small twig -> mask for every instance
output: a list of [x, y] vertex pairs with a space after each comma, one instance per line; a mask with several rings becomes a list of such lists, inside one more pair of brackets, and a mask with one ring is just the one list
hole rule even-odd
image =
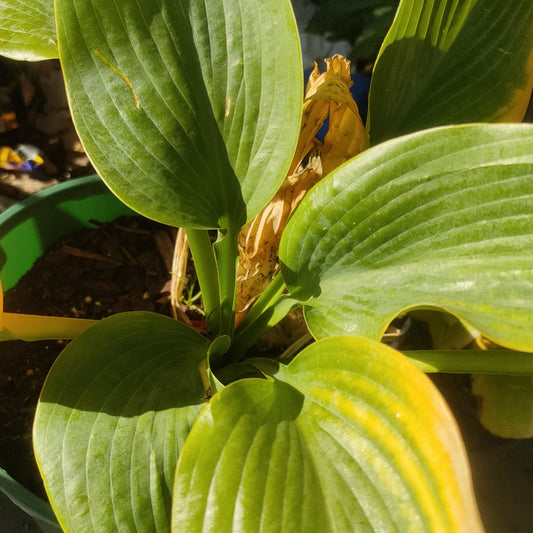
[[171, 306], [174, 317], [181, 320], [184, 314], [180, 307], [180, 301], [186, 285], [184, 281], [186, 277], [186, 272], [189, 253], [188, 242], [186, 233], [183, 228], [179, 228], [176, 238], [173, 255], [171, 271], [173, 274], [171, 280]]
[[138, 265], [138, 263], [136, 260], [125, 246], [122, 246], [120, 247], [122, 252], [126, 257], [130, 263], [134, 265]]
[[121, 266], [124, 264], [101, 254], [84, 250], [79, 249], [68, 245], [62, 245], [62, 251], [71, 255], [78, 257], [100, 261], [109, 263], [117, 266]]
[[123, 226], [115, 222], [114, 227], [117, 229], [125, 232], [142, 235], [146, 235], [150, 234], [150, 231], [145, 229]]

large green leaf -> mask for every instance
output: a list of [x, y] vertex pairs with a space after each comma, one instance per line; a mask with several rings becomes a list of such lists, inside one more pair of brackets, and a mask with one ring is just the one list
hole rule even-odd
[[255, 360], [255, 364], [274, 376], [274, 380], [247, 379], [233, 383], [213, 397], [207, 409], [200, 415], [187, 440], [178, 464], [173, 505], [173, 527], [176, 532], [317, 532], [349, 531], [474, 532], [481, 530], [472, 490], [468, 465], [457, 427], [442, 398], [424, 374], [409, 363], [406, 358], [385, 345], [353, 337], [336, 337], [317, 342], [305, 350], [286, 367], [271, 361]]
[[87, 152], [102, 178], [125, 203], [148, 217], [176, 226], [207, 228], [238, 226], [258, 212], [275, 192], [285, 175], [297, 140], [302, 97], [301, 62], [297, 29], [289, 0], [209, 0], [122, 0], [116, 3], [105, 0], [57, 0], [56, 11], [60, 52], [74, 121]]
[[471, 125], [439, 128], [414, 134], [385, 143], [367, 151], [329, 175], [310, 191], [293, 215], [282, 237], [280, 249], [283, 276], [291, 292], [304, 302], [305, 315], [312, 333], [318, 337], [347, 333], [379, 340], [391, 318], [407, 308], [430, 306], [444, 309], [462, 318], [499, 344], [520, 350], [533, 351], [532, 319], [533, 304], [533, 125]]
[[37, 60], [57, 58], [58, 54], [53, 0], [0, 0], [0, 54], [18, 60]]
[[62, 527], [68, 532], [157, 531], [169, 531], [172, 486], [177, 459], [190, 428], [203, 406], [204, 387], [200, 372], [200, 362], [207, 356], [208, 342], [191, 329], [169, 318], [149, 313], [134, 312], [116, 315], [95, 325], [66, 347], [54, 365], [47, 379], [38, 405], [34, 428], [34, 444], [36, 455], [52, 505]]
[[372, 144], [407, 133], [442, 125], [475, 122], [519, 122], [523, 119], [530, 97], [533, 84], [533, 2], [529, 0], [466, 0], [459, 2], [455, 0], [402, 0], [393, 25], [383, 44], [373, 75], [369, 107], [369, 135]]

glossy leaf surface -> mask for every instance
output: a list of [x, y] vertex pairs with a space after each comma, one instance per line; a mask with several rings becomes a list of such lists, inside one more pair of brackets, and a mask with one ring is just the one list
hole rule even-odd
[[298, 136], [302, 94], [301, 61], [297, 29], [289, 0], [235, 2], [231, 0], [161, 0], [109, 2], [105, 0], [58, 0], [56, 8], [61, 57], [75, 124], [88, 154], [102, 178], [126, 204], [148, 217], [176, 226], [205, 228], [236, 227], [257, 213], [277, 190], [287, 171]]
[[173, 504], [173, 531], [257, 532], [358, 531], [481, 531], [464, 450], [456, 425], [443, 400], [426, 376], [409, 363], [405, 357], [382, 344], [352, 337], [336, 337], [317, 342], [305, 350], [286, 367], [267, 360], [252, 361], [263, 371], [274, 376], [273, 380], [247, 379], [233, 383], [214, 396], [191, 431], [178, 465]]
[[200, 362], [207, 356], [208, 342], [191, 329], [169, 318], [149, 313], [134, 312], [115, 315], [98, 323], [72, 342], [61, 354], [50, 372], [40, 398], [34, 428], [34, 445], [37, 458], [53, 508], [64, 531], [77, 533], [89, 531], [169, 531], [172, 484], [178, 456], [191, 426], [204, 405], [204, 388], [200, 373]]
[[441, 125], [477, 122], [519, 122], [523, 119], [531, 94], [533, 83], [533, 3], [529, 0], [467, 0], [459, 2], [455, 0], [403, 0], [392, 26], [382, 46], [373, 74], [369, 107], [370, 124], [369, 131], [371, 144], [375, 144], [400, 135]]
[[370, 149], [325, 178], [311, 191], [297, 209], [283, 234], [280, 249], [283, 276], [292, 294], [303, 301], [309, 327], [316, 337], [347, 333], [379, 340], [390, 320], [402, 311], [414, 307], [438, 307], [457, 315], [500, 344], [518, 350], [533, 351], [532, 322], [533, 274], [533, 127], [524, 125], [472, 125], [436, 129], [406, 136]]
[[39, 60], [57, 58], [58, 54], [53, 0], [0, 0], [0, 54], [18, 60]]

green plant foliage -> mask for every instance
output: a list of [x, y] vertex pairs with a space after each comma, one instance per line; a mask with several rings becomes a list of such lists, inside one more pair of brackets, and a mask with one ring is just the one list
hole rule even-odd
[[239, 227], [259, 211], [278, 188], [288, 168], [298, 136], [302, 89], [301, 57], [296, 26], [289, 1], [266, 3], [256, 0], [241, 3], [230, 0], [199, 1], [147, 0], [141, 3], [130, 0], [112, 4], [106, 0], [57, 0], [58, 37], [73, 118], [86, 150], [101, 177], [124, 202], [148, 217], [171, 225], [202, 228]]
[[[460, 460], [451, 463], [450, 457], [460, 458], [462, 446], [458, 431], [444, 402], [427, 378], [398, 353], [382, 344], [352, 337], [336, 337], [317, 342], [303, 351], [287, 367], [264, 359], [250, 361], [275, 379], [248, 379], [233, 383], [214, 397], [193, 428], [185, 446], [177, 470], [173, 509], [174, 531], [303, 531], [480, 531], [480, 525], [474, 502], [467, 464]], [[429, 426], [435, 429], [429, 436], [426, 430]]]
[[[93, 325], [68, 345], [51, 370], [40, 399], [34, 427], [35, 451], [54, 510], [66, 532], [191, 531], [481, 531], [465, 454], [454, 420], [430, 382], [406, 357], [378, 343], [388, 323], [400, 312], [417, 307], [448, 311], [502, 345], [522, 352], [506, 351], [518, 364], [505, 366], [499, 353], [488, 365], [492, 371], [521, 368], [533, 346], [531, 319], [533, 311], [533, 125], [437, 125], [520, 119], [531, 90], [532, 2], [429, 0], [404, 0], [378, 59], [370, 97], [370, 144], [408, 133], [369, 149], [328, 175], [310, 191], [290, 218], [280, 245], [281, 272], [235, 331], [236, 258], [239, 229], [275, 194], [291, 163], [301, 122], [302, 68], [296, 27], [289, 0], [55, 0], [59, 46], [74, 121], [89, 156], [111, 190], [128, 205], [150, 218], [185, 228], [202, 295], [207, 324], [205, 337], [169, 318], [147, 313], [120, 314]], [[302, 305], [309, 328], [318, 341], [284, 366], [273, 360], [247, 359], [246, 349], [296, 305]], [[435, 358], [409, 355], [420, 368], [432, 368]], [[213, 245], [208, 228], [220, 229]]]
[[472, 391], [478, 400], [479, 418], [484, 427], [497, 437], [521, 439], [533, 437], [533, 374], [527, 375], [498, 375], [478, 374], [473, 376]]
[[64, 531], [169, 531], [172, 486], [177, 459], [191, 426], [204, 405], [204, 387], [200, 372], [200, 364], [207, 354], [209, 342], [191, 329], [167, 317], [149, 313], [134, 312], [116, 315], [100, 322], [72, 342], [62, 353], [56, 362], [42, 392], [36, 415], [34, 444], [37, 460], [46, 481], [46, 487], [54, 510]]
[[57, 58], [58, 54], [53, 0], [0, 0], [0, 54], [17, 60], [39, 60]]
[[307, 323], [314, 335], [319, 338], [346, 332], [379, 340], [389, 322], [402, 311], [417, 306], [439, 307], [458, 315], [496, 341], [511, 348], [532, 350], [531, 325], [533, 228], [533, 125], [469, 125], [430, 130], [394, 140], [367, 151], [330, 174], [308, 194], [291, 219], [281, 240], [280, 257], [284, 278], [293, 296], [304, 300]]
[[425, 372], [430, 373], [438, 372], [466, 374], [486, 374], [497, 375], [528, 376], [533, 375], [533, 358], [531, 352], [524, 352], [501, 349], [486, 350], [439, 350], [441, 349], [403, 351], [416, 366]]
[[48, 502], [41, 499], [20, 484], [8, 474], [4, 469], [0, 468], [0, 491], [11, 499], [15, 503], [41, 524], [44, 531], [48, 532], [61, 531], [54, 514]]
[[369, 104], [369, 134], [371, 143], [375, 144], [400, 135], [440, 125], [475, 122], [520, 122], [525, 114], [533, 85], [533, 3], [529, 0], [520, 0], [511, 3], [506, 0], [471, 0], [459, 2], [455, 0], [402, 0], [394, 23], [383, 44], [373, 74]]

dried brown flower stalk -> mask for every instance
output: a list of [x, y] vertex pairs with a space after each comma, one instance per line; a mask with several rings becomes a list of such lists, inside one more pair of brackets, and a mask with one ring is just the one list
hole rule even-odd
[[[239, 234], [239, 260], [237, 276], [236, 324], [240, 323], [253, 303], [271, 281], [279, 268], [278, 251], [280, 237], [290, 215], [309, 189], [329, 172], [362, 151], [364, 140], [364, 128], [355, 102], [349, 90], [351, 85], [350, 64], [344, 57], [338, 55], [326, 60], [327, 70], [320, 75], [316, 62], [308, 83], [304, 100], [301, 130], [295, 154], [285, 181], [270, 202]], [[315, 136], [328, 117], [330, 126], [322, 144]]]

